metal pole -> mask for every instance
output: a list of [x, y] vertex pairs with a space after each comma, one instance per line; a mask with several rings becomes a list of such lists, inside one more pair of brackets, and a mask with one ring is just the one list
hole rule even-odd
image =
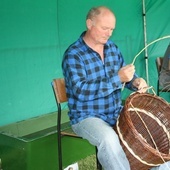
[[[145, 0], [143, 0], [143, 23], [144, 37], [144, 46], [146, 47], [147, 45], [147, 40], [146, 25], [146, 17], [145, 4]], [[146, 76], [146, 80], [149, 87], [149, 81], [148, 66], [148, 54], [147, 47], [145, 50], [145, 62]]]

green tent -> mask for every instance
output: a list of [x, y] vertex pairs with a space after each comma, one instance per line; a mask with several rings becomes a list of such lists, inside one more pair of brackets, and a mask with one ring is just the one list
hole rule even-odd
[[[148, 0], [144, 1], [140, 0], [87, 0], [83, 1], [73, 0], [74, 1], [66, 0], [34, 0], [1, 0], [0, 3], [0, 90], [0, 126], [51, 113], [56, 111], [56, 106], [54, 97], [51, 86], [51, 82], [53, 78], [62, 77], [61, 64], [63, 54], [67, 47], [79, 37], [82, 31], [86, 30], [85, 23], [86, 14], [91, 7], [95, 6], [104, 5], [109, 7], [114, 11], [117, 18], [117, 22], [116, 27], [111, 38], [120, 48], [127, 64], [131, 63], [136, 55], [146, 46], [157, 39], [170, 35], [170, 14], [169, 10], [170, 0]], [[170, 41], [170, 39], [166, 38], [154, 43], [144, 50], [136, 59], [135, 64], [137, 73], [148, 81], [149, 85], [156, 90], [157, 72], [155, 64], [156, 57], [163, 56], [166, 49]], [[125, 99], [131, 92], [125, 89], [121, 98]], [[170, 95], [166, 94], [161, 94], [169, 103], [170, 99]], [[63, 108], [67, 107], [64, 104]]]

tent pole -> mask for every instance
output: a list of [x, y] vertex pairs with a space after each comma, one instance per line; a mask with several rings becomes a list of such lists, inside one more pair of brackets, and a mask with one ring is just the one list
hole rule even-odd
[[[141, 0], [144, 2], [142, 2], [143, 6], [143, 23], [144, 37], [144, 46], [146, 47], [147, 45], [147, 40], [146, 25], [146, 17], [145, 4], [145, 0]], [[148, 67], [148, 54], [147, 47], [145, 50], [145, 62], [146, 76], [146, 80], [149, 87], [149, 82]]]

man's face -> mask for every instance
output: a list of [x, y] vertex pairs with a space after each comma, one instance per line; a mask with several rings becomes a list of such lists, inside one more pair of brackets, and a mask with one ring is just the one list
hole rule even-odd
[[92, 38], [96, 44], [105, 44], [112, 34], [113, 30], [114, 30], [116, 21], [114, 16], [110, 13], [103, 15], [101, 14], [97, 16], [94, 20], [91, 20], [91, 26], [89, 30], [90, 32], [90, 34]]

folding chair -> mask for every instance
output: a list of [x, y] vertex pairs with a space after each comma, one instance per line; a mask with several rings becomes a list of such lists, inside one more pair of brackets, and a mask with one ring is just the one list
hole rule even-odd
[[159, 97], [161, 91], [162, 92], [170, 92], [170, 89], [168, 88], [166, 88], [160, 87], [159, 77], [161, 69], [161, 68], [163, 61], [163, 57], [157, 57], [156, 60], [156, 65], [158, 74], [157, 87], [157, 94]]
[[[58, 156], [59, 170], [62, 170], [62, 143], [61, 139], [63, 136], [67, 136], [77, 138], [82, 138], [78, 136], [72, 131], [71, 126], [67, 124], [68, 125], [67, 128], [61, 128], [61, 121], [62, 115], [61, 104], [65, 102], [67, 102], [67, 98], [66, 94], [65, 83], [64, 78], [59, 78], [57, 79], [53, 79], [52, 84], [52, 86], [53, 90], [57, 105], [58, 110], [57, 117], [57, 129], [58, 147]], [[102, 170], [102, 167], [98, 160], [97, 155], [97, 147], [95, 147], [96, 154], [96, 158], [97, 170]]]

